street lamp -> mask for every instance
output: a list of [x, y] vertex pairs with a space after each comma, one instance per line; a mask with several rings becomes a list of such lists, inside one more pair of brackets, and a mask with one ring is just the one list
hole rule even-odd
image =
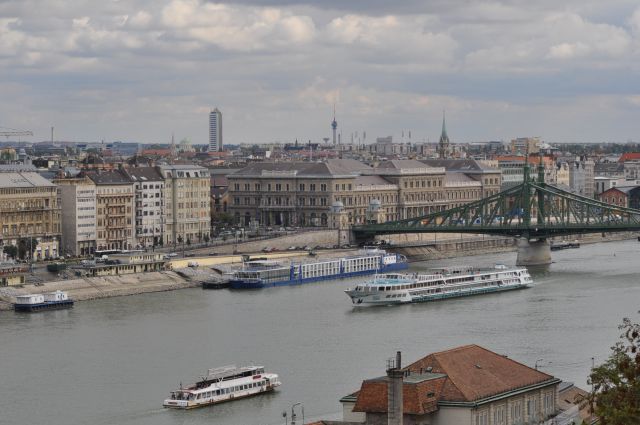
[[295, 407], [297, 406], [301, 406], [302, 421], [302, 425], [304, 425], [304, 420], [305, 422], [304, 415], [304, 408], [303, 403], [299, 402], [294, 404], [291, 407], [291, 425], [296, 425], [296, 418]]

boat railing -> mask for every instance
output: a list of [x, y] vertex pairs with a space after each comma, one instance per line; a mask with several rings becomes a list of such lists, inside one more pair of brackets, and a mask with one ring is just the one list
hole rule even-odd
[[234, 365], [226, 365], [228, 366], [224, 366], [217, 368], [208, 369], [208, 378], [212, 378], [216, 377], [220, 375], [225, 375], [238, 370], [238, 368]]

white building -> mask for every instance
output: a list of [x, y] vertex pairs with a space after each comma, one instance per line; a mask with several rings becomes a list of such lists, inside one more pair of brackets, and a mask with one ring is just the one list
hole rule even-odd
[[96, 248], [96, 187], [92, 180], [87, 177], [79, 177], [81, 178], [61, 179], [54, 181], [58, 185], [61, 203], [62, 241], [62, 253], [77, 256], [85, 256], [93, 254]]
[[163, 244], [164, 224], [164, 204], [165, 186], [163, 177], [157, 169], [152, 167], [134, 167], [127, 170], [130, 177], [134, 184], [135, 196], [135, 232], [137, 245], [142, 248], [157, 246]]
[[572, 192], [578, 195], [593, 198], [595, 194], [594, 163], [592, 160], [583, 157], [569, 163], [570, 181], [570, 187]]
[[223, 149], [222, 124], [222, 113], [216, 108], [210, 112], [209, 117], [209, 152], [222, 151]]

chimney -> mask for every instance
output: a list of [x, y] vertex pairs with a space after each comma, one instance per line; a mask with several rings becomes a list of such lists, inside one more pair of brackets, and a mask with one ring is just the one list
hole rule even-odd
[[395, 362], [390, 358], [387, 370], [388, 384], [388, 425], [403, 425], [403, 373], [401, 365], [401, 352], [397, 351]]

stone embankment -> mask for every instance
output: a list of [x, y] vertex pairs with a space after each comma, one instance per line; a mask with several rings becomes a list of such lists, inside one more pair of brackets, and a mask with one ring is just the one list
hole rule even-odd
[[37, 286], [33, 285], [26, 285], [22, 287], [9, 287], [0, 289], [0, 310], [11, 309], [16, 296], [35, 293], [52, 292], [58, 290], [66, 291], [70, 298], [79, 301], [110, 297], [140, 294], [150, 292], [160, 292], [197, 286], [199, 282], [186, 279], [174, 272], [167, 271], [114, 276], [83, 278], [59, 281], [46, 282]]

